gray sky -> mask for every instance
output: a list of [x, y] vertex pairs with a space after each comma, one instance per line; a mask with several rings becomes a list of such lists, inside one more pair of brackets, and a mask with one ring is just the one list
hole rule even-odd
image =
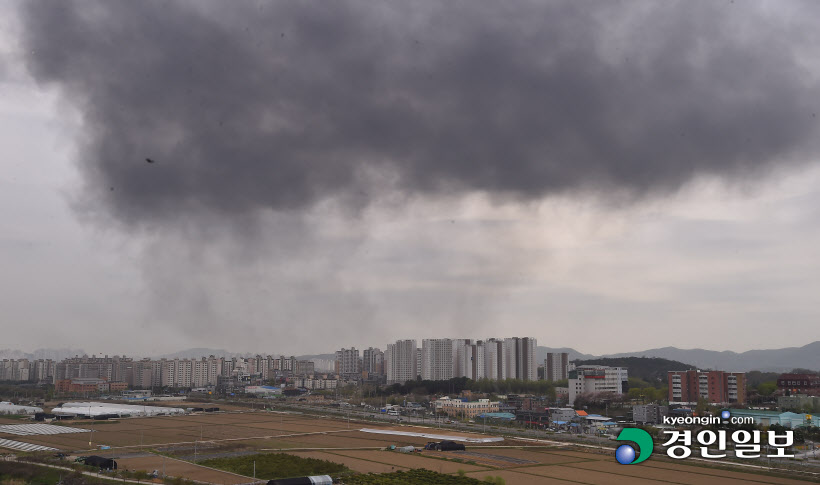
[[669, 346], [732, 350], [797, 346], [820, 339], [816, 301], [820, 288], [820, 179], [818, 123], [817, 7], [812, 3], [624, 2], [474, 2], [301, 3], [118, 2], [28, 2], [1, 6], [0, 69], [0, 301], [4, 348], [79, 347], [91, 352], [149, 355], [202, 346], [239, 351], [298, 353], [327, 352], [343, 346], [381, 346], [395, 338], [535, 336], [540, 344], [600, 354]]

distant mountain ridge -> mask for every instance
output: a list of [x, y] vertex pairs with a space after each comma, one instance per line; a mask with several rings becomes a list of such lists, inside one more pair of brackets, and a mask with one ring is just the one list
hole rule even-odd
[[[258, 354], [257, 353], [251, 352], [244, 352], [240, 353], [232, 352], [223, 349], [203, 348], [193, 348], [175, 352], [151, 357], [155, 359], [197, 359], [211, 356], [229, 358], [252, 357]], [[279, 355], [269, 352], [264, 352], [259, 355]]]
[[571, 348], [558, 348], [538, 347], [537, 360], [542, 363], [546, 356], [547, 352], [569, 352], [569, 360], [590, 360], [604, 358], [645, 357], [655, 357], [680, 362], [688, 363], [700, 369], [712, 369], [728, 371], [745, 372], [755, 370], [773, 372], [783, 372], [798, 368], [820, 370], [820, 341], [815, 341], [804, 346], [779, 349], [753, 350], [740, 353], [729, 351], [716, 351], [700, 349], [681, 349], [674, 347], [666, 347], [634, 352], [621, 353], [598, 356], [581, 353]]
[[[729, 351], [716, 351], [701, 349], [681, 349], [674, 347], [665, 347], [633, 352], [599, 355], [586, 354], [567, 347], [557, 348], [538, 346], [536, 356], [537, 363], [542, 364], [548, 352], [568, 352], [570, 361], [606, 358], [639, 357], [656, 357], [690, 364], [698, 368], [745, 372], [756, 370], [767, 372], [783, 372], [798, 368], [820, 370], [820, 341], [816, 341], [803, 346], [777, 349], [752, 350], [740, 353]], [[47, 348], [35, 350], [29, 353], [13, 349], [0, 349], [0, 359], [47, 359], [60, 360], [78, 355], [86, 355], [85, 351], [80, 349], [62, 348], [53, 349]], [[153, 356], [152, 358], [199, 358], [211, 355], [229, 358], [255, 356], [254, 352], [234, 353], [223, 349], [203, 348], [192, 348], [173, 353]], [[333, 360], [336, 356], [332, 353], [299, 355], [299, 360]], [[276, 352], [264, 352], [264, 355], [281, 355]], [[141, 358], [142, 356], [129, 355], [129, 357]]]
[[680, 349], [673, 347], [667, 347], [636, 352], [607, 355], [603, 357], [626, 357], [635, 356], [658, 357], [671, 360], [690, 363], [701, 368], [709, 368], [730, 371], [746, 372], [753, 370], [780, 372], [787, 371], [795, 368], [820, 369], [820, 341], [815, 341], [804, 346], [779, 349], [753, 350], [740, 353], [729, 351], [713, 351], [701, 349]]
[[30, 353], [12, 349], [0, 349], [0, 359], [10, 359], [19, 360], [24, 359], [33, 360], [44, 359], [61, 360], [79, 355], [81, 356], [85, 354], [85, 350], [79, 349], [64, 348], [52, 349], [48, 348], [46, 349], [37, 349]]

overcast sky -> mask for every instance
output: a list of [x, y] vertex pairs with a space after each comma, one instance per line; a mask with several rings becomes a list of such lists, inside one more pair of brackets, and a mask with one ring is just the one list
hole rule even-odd
[[534, 336], [541, 345], [601, 354], [668, 346], [738, 351], [803, 345], [820, 338], [820, 164], [818, 8], [814, 2], [237, 2], [31, 2], [0, 5], [0, 348], [74, 347], [93, 353], [152, 355], [196, 347], [289, 354], [328, 353], [343, 346], [380, 346], [399, 338]]

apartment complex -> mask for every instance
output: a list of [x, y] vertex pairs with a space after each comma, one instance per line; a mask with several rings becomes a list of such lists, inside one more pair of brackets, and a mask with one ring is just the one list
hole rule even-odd
[[422, 348], [415, 348], [415, 360], [413, 350], [416, 340], [401, 340], [389, 345], [384, 353], [385, 372], [388, 384], [399, 383], [414, 379], [416, 375], [428, 380], [445, 380], [455, 377], [465, 377], [475, 380], [486, 378], [495, 380], [506, 379], [537, 380], [536, 346], [536, 339], [527, 337], [514, 337], [505, 339], [492, 339], [474, 341], [470, 339], [426, 339], [422, 341]]
[[668, 371], [668, 398], [671, 403], [680, 403], [695, 404], [701, 399], [706, 399], [709, 403], [718, 404], [736, 403], [741, 404], [745, 403], [745, 373], [738, 373], [718, 371], [687, 370], [689, 371]]
[[626, 368], [591, 365], [583, 365], [577, 367], [568, 373], [569, 403], [574, 404], [577, 397], [582, 394], [590, 394], [609, 393], [620, 395], [628, 390], [628, 374]]
[[56, 370], [56, 362], [50, 359], [40, 359], [36, 360], [20, 359], [3, 359], [0, 363], [0, 381], [29, 382], [53, 382], [54, 377]]

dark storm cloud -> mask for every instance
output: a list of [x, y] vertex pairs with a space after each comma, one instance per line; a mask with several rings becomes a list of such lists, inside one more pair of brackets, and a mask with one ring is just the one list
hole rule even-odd
[[700, 173], [743, 178], [764, 172], [778, 163], [806, 158], [815, 148], [818, 90], [792, 43], [801, 36], [800, 24], [775, 20], [756, 5], [713, 2], [443, 2], [215, 2], [32, 2], [23, 4], [24, 48], [28, 68], [40, 82], [57, 84], [85, 116], [80, 164], [89, 198], [126, 223], [163, 222], [185, 214], [249, 215], [260, 209], [299, 210], [329, 196], [357, 206], [373, 201], [375, 180], [406, 194], [437, 194], [472, 190], [525, 199], [575, 190], [638, 196], [674, 189]]

